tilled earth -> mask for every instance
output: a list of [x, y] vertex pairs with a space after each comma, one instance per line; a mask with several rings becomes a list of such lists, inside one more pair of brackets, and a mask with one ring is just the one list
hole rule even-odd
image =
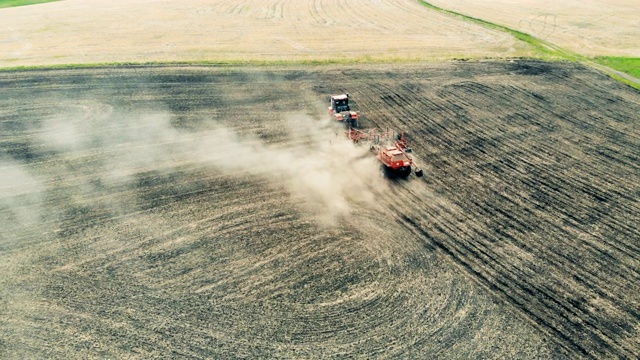
[[[631, 358], [640, 352], [639, 188], [640, 168], [640, 93], [580, 65], [531, 61], [354, 66], [350, 67], [138, 67], [0, 72], [0, 353], [1, 357], [85, 358], [89, 357], [304, 358], [333, 357], [394, 358]], [[347, 143], [325, 113], [330, 93], [349, 92], [364, 126], [406, 131], [425, 177], [394, 181], [381, 179], [368, 148]]]

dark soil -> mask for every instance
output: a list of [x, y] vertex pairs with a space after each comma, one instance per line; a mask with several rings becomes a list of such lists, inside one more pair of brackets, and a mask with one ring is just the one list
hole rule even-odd
[[[640, 226], [640, 128], [640, 93], [578, 64], [519, 61], [305, 68], [145, 67], [0, 72], [0, 358], [176, 357], [218, 358], [634, 358], [640, 351]], [[331, 125], [326, 109], [330, 94], [348, 92], [362, 117], [361, 126], [407, 131], [416, 161], [426, 176], [390, 181], [378, 178], [376, 162], [349, 155], [367, 153], [341, 139], [341, 128]]]

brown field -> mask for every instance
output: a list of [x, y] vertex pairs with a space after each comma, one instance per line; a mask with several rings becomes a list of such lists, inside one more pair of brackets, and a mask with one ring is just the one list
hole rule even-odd
[[[640, 351], [640, 185], [640, 93], [584, 65], [530, 60], [414, 62], [421, 59], [526, 56], [531, 49], [507, 36], [429, 10], [413, 1], [388, 0], [250, 1], [66, 1], [0, 10], [0, 67], [123, 61], [348, 61], [391, 60], [385, 64], [230, 66], [106, 66], [87, 69], [0, 71], [0, 358], [405, 358], [409, 359], [490, 358], [524, 359], [635, 358]], [[383, 180], [368, 149], [345, 140], [327, 113], [329, 94], [349, 92], [365, 126], [406, 130], [425, 178]], [[526, 15], [529, 4], [522, 4], [513, 19]], [[461, 11], [468, 3], [460, 1], [451, 9]]]
[[640, 57], [640, 38], [639, 34], [640, 24], [640, 2], [631, 0], [520, 0], [516, 1], [494, 0], [431, 0], [432, 4], [473, 17], [482, 19], [522, 31], [562, 47], [587, 56], [617, 56]]
[[42, 5], [0, 9], [0, 67], [38, 65], [119, 62], [176, 61], [306, 61], [345, 60], [450, 59], [454, 57], [510, 57], [531, 55], [529, 45], [519, 43], [509, 35], [430, 11], [416, 1], [390, 0], [334, 0], [298, 1], [276, 0], [245, 1], [199, 0], [184, 2], [165, 0], [124, 1], [120, 0], [66, 0]]
[[[636, 121], [640, 106], [639, 93], [579, 65], [521, 61], [329, 68], [284, 68], [140, 67], [112, 69], [3, 72], [0, 76], [4, 96], [0, 100], [1, 202], [0, 269], [3, 273], [0, 351], [5, 358], [167, 357], [339, 357], [468, 358], [631, 357], [639, 351], [638, 195], [640, 134]], [[368, 126], [391, 126], [408, 132], [426, 177], [393, 182], [381, 179], [368, 152], [336, 136], [324, 110], [329, 93], [350, 91]]]

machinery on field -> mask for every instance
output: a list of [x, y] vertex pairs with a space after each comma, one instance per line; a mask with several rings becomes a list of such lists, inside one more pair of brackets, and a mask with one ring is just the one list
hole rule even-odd
[[333, 95], [331, 97], [331, 102], [329, 108], [329, 112], [335, 121], [344, 123], [346, 127], [357, 128], [358, 126], [358, 122], [359, 116], [357, 112], [351, 110], [349, 104], [349, 93], [343, 93], [345, 94]]
[[416, 165], [413, 159], [409, 154], [412, 150], [408, 145], [408, 142], [404, 133], [394, 134], [394, 132], [388, 130], [383, 132], [378, 129], [362, 130], [350, 128], [347, 132], [347, 137], [356, 143], [363, 141], [368, 141], [370, 150], [376, 154], [376, 158], [380, 163], [380, 170], [382, 175], [389, 178], [395, 178], [399, 177], [404, 178], [408, 177], [411, 173], [413, 169], [417, 177], [422, 177], [424, 174], [423, 170]]
[[395, 133], [392, 131], [382, 131], [376, 128], [372, 129], [358, 129], [358, 125], [359, 116], [357, 112], [351, 110], [349, 106], [349, 94], [345, 93], [338, 95], [332, 95], [329, 110], [330, 114], [336, 122], [343, 122], [348, 129], [346, 132], [347, 137], [355, 143], [368, 142], [370, 150], [375, 154], [376, 158], [380, 164], [380, 170], [382, 175], [389, 178], [407, 178], [411, 173], [413, 169], [417, 177], [423, 177], [423, 170], [416, 165], [413, 159], [408, 153], [412, 152], [404, 133]]

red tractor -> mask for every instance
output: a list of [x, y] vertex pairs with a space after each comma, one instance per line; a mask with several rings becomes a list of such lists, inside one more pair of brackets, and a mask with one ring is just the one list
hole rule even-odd
[[331, 96], [331, 103], [329, 107], [329, 112], [333, 117], [335, 121], [344, 123], [346, 127], [354, 128], [358, 128], [358, 122], [359, 116], [356, 112], [351, 110], [349, 104], [349, 94], [345, 93], [346, 94], [334, 95]]

